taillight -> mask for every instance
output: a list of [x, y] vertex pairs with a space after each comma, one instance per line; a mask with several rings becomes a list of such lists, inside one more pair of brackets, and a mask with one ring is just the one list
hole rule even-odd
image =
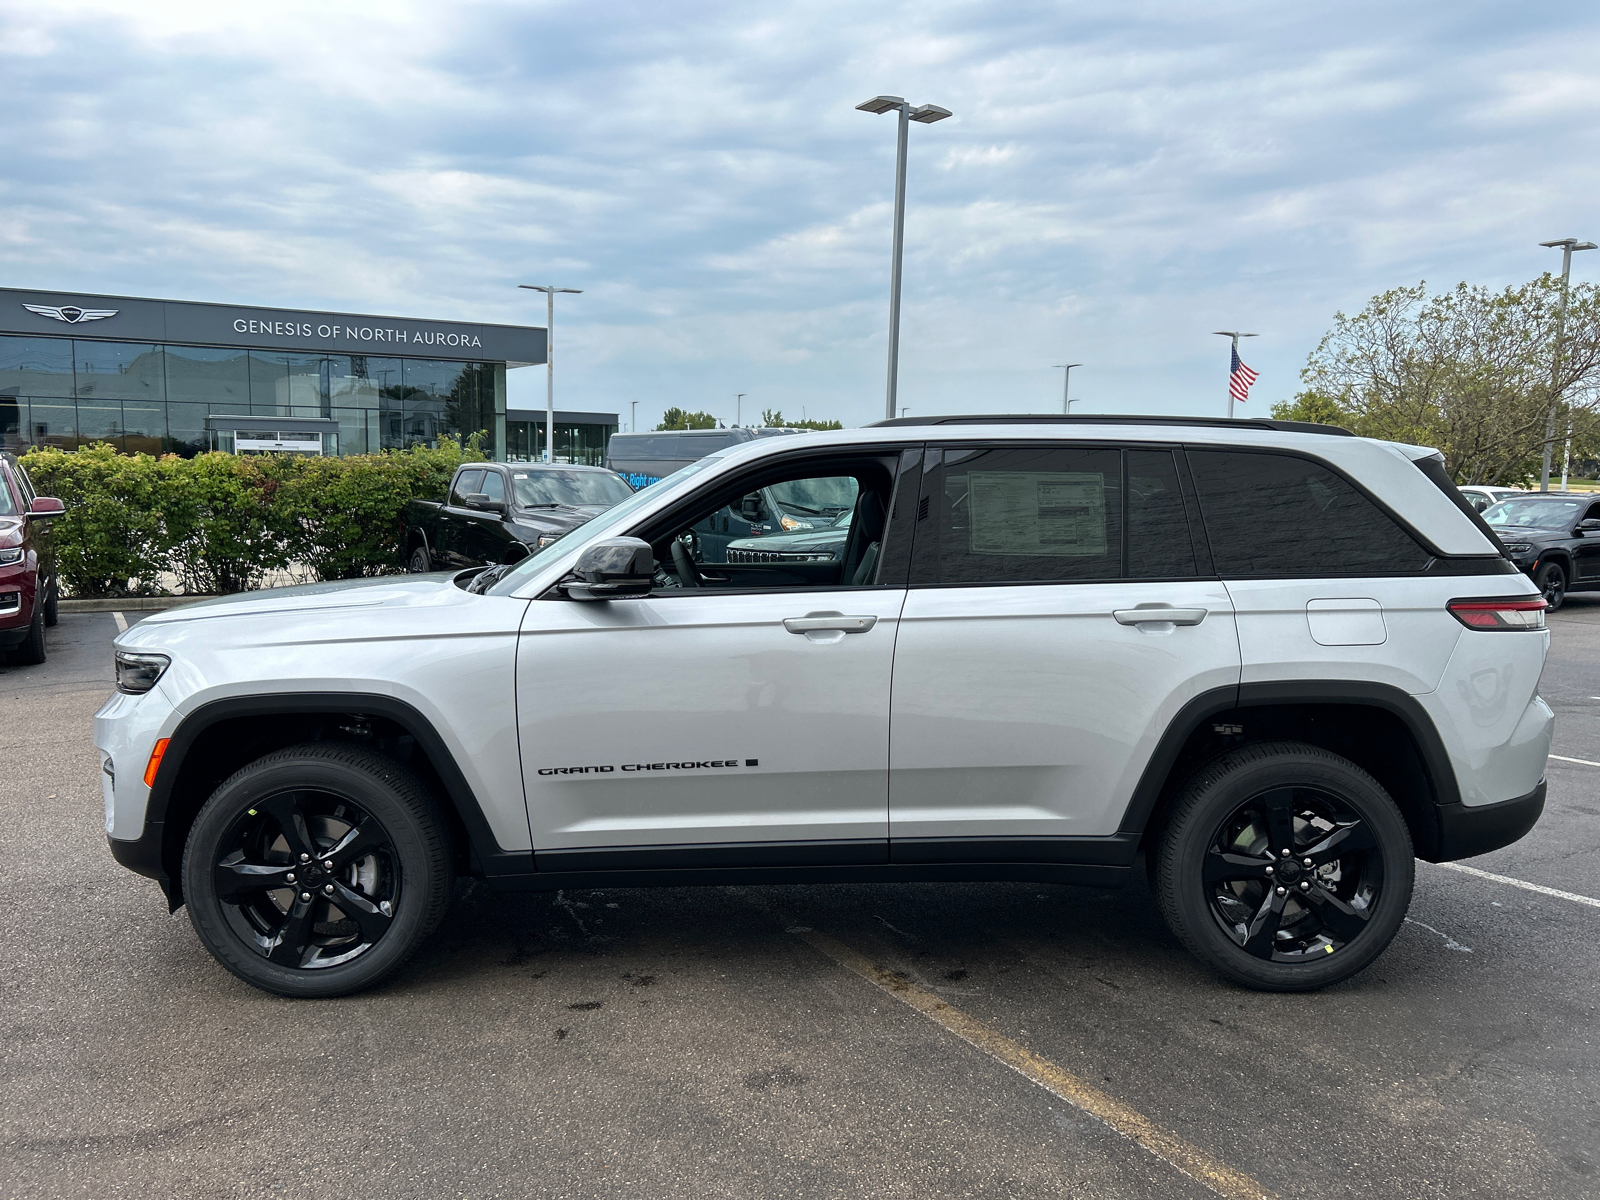
[[1546, 601], [1540, 597], [1521, 597], [1504, 599], [1468, 599], [1451, 601], [1446, 607], [1464, 625], [1471, 629], [1486, 630], [1540, 630], [1545, 628]]

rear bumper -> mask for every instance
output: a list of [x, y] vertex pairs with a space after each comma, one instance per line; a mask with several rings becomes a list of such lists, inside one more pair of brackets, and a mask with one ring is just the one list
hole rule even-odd
[[1536, 788], [1526, 795], [1497, 803], [1469, 806], [1458, 803], [1437, 805], [1439, 837], [1436, 853], [1428, 856], [1430, 861], [1441, 862], [1478, 856], [1516, 842], [1531, 830], [1542, 814], [1548, 785], [1542, 778]]

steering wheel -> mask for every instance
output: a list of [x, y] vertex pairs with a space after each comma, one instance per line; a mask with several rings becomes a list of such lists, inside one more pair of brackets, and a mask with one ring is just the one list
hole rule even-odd
[[702, 581], [686, 549], [678, 538], [671, 541], [671, 554], [678, 578], [680, 587], [691, 588], [699, 588], [703, 586]]

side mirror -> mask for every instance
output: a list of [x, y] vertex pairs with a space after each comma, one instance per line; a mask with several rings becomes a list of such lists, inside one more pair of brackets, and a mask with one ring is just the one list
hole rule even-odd
[[1600, 531], [1600, 519], [1591, 519], [1581, 520], [1576, 526], [1576, 530], [1580, 535]]
[[503, 501], [494, 500], [484, 493], [472, 493], [464, 496], [464, 504], [470, 509], [481, 511], [505, 512], [505, 505]]
[[558, 585], [571, 600], [597, 600], [647, 596], [654, 588], [655, 561], [649, 543], [637, 538], [618, 537], [598, 540], [584, 547], [569, 577]]
[[28, 511], [28, 515], [36, 517], [50, 517], [62, 514], [66, 510], [62, 500], [52, 497], [37, 496], [33, 501]]
[[739, 509], [740, 515], [744, 520], [754, 523], [762, 522], [765, 518], [765, 506], [759, 493], [753, 493], [746, 496], [741, 500]]

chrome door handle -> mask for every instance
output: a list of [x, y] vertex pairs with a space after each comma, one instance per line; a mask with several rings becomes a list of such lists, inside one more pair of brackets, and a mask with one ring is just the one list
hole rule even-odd
[[1147, 623], [1169, 623], [1174, 625], [1191, 626], [1200, 624], [1209, 613], [1206, 608], [1178, 608], [1163, 606], [1153, 606], [1130, 609], [1114, 610], [1112, 614], [1117, 622], [1126, 625], [1137, 625]]
[[835, 614], [813, 614], [803, 617], [787, 618], [782, 622], [787, 631], [796, 634], [823, 631], [835, 631], [845, 633], [863, 633], [871, 629], [878, 619], [876, 615], [850, 616]]

